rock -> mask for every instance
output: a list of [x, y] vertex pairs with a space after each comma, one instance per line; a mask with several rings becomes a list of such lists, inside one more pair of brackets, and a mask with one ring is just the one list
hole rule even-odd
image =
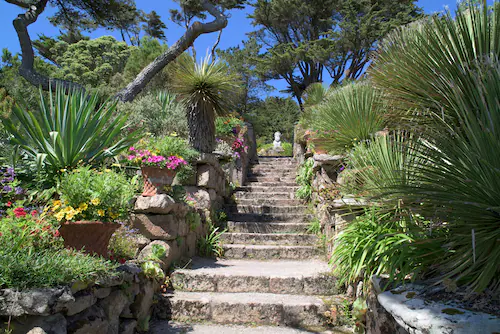
[[334, 156], [326, 154], [314, 154], [313, 159], [316, 161], [314, 162], [320, 165], [335, 165], [339, 166], [342, 162], [344, 158], [342, 155], [334, 155]]
[[196, 162], [197, 165], [208, 164], [214, 166], [219, 166], [218, 156], [214, 154], [206, 153], [201, 153], [199, 157]]
[[166, 254], [164, 258], [160, 259], [162, 262], [161, 266], [164, 271], [175, 261], [179, 259], [181, 255], [179, 248], [178, 241], [181, 237], [176, 240], [169, 241], [167, 242], [158, 240], [154, 241], [147, 246], [139, 253], [138, 260], [142, 261], [146, 260], [150, 257], [152, 253], [153, 245], [160, 245], [166, 248]]
[[145, 323], [147, 323], [150, 317], [151, 308], [153, 304], [154, 294], [156, 290], [159, 286], [155, 281], [151, 280], [145, 280], [140, 287], [140, 292], [137, 296], [135, 302], [129, 307], [137, 321], [143, 328]]
[[110, 276], [103, 278], [96, 282], [96, 285], [102, 287], [112, 287], [122, 285], [124, 282], [124, 275], [122, 274], [120, 275], [116, 275]]
[[151, 242], [151, 240], [142, 235], [137, 235], [135, 241], [137, 245], [139, 251], [141, 250]]
[[120, 315], [128, 303], [128, 299], [124, 292], [120, 290], [116, 290], [110, 294], [110, 296], [104, 299], [99, 303], [105, 314], [107, 318], [109, 325], [108, 330], [108, 334], [119, 334], [120, 319]]
[[200, 209], [209, 209], [211, 208], [210, 195], [208, 191], [206, 190], [195, 187], [185, 187], [186, 195], [188, 195], [192, 197], [196, 201], [195, 206], [195, 208]]
[[90, 293], [88, 294], [82, 295], [75, 298], [76, 299], [72, 302], [67, 304], [66, 309], [66, 314], [67, 316], [71, 316], [79, 313], [90, 307], [96, 303], [97, 299], [97, 298], [94, 294]]
[[105, 288], [99, 288], [95, 289], [93, 293], [96, 298], [101, 299], [105, 298], [109, 296], [111, 292], [111, 288], [109, 287]]
[[15, 329], [13, 333], [15, 334], [19, 333], [42, 334], [67, 334], [67, 328], [66, 330], [67, 323], [66, 318], [60, 313], [48, 316], [26, 316], [14, 319], [12, 326]]
[[150, 197], [142, 196], [138, 197], [135, 203], [134, 211], [137, 212], [144, 213], [167, 214], [174, 210], [177, 205], [174, 199], [166, 194], [158, 194]]
[[179, 224], [179, 220], [176, 216], [172, 215], [153, 215], [139, 214], [135, 214], [131, 216], [131, 220], [134, 228], [138, 229], [141, 234], [147, 238], [153, 240], [174, 240], [178, 235]]
[[68, 287], [63, 288], [47, 289], [38, 289], [20, 292], [12, 289], [6, 289], [0, 290], [0, 316], [9, 316], [18, 317], [24, 315], [49, 315], [60, 311], [65, 308], [66, 304], [75, 301]]
[[78, 292], [88, 288], [90, 283], [81, 281], [75, 281], [71, 286], [71, 292], [72, 294], [76, 294]]
[[121, 323], [120, 321], [120, 326], [119, 333], [122, 334], [134, 334], [137, 326], [137, 321], [132, 319], [122, 319]]
[[213, 166], [206, 164], [203, 165], [199, 165], [197, 169], [197, 183], [198, 187], [201, 187], [213, 189], [216, 188], [217, 184], [217, 173]]
[[193, 231], [193, 233], [189, 233], [186, 238], [187, 257], [193, 258], [196, 254], [196, 242], [197, 240], [196, 235]]
[[105, 314], [102, 308], [94, 304], [92, 307], [80, 313], [73, 316], [67, 318], [68, 326], [67, 324], [68, 333], [73, 334], [107, 334], [108, 332], [109, 324]]

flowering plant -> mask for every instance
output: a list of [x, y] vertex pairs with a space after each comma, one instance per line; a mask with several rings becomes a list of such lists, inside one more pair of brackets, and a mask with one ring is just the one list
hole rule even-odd
[[36, 210], [32, 210], [28, 212], [28, 209], [21, 206], [16, 205], [6, 211], [6, 216], [2, 218], [0, 226], [0, 237], [3, 243], [13, 250], [28, 249], [28, 248], [42, 250], [52, 248], [58, 248], [62, 246], [60, 235], [58, 229], [58, 224], [48, 216], [43, 213], [41, 214]]
[[20, 182], [16, 179], [16, 175], [13, 168], [0, 168], [0, 217], [4, 215], [6, 210], [11, 207], [12, 207], [12, 203], [21, 198], [26, 191], [20, 186]]
[[143, 149], [137, 149], [134, 147], [130, 147], [129, 150], [128, 160], [138, 164], [141, 166], [152, 166], [161, 168], [165, 168], [171, 170], [175, 170], [181, 166], [187, 165], [187, 163], [182, 157], [174, 155], [166, 157], [162, 155], [158, 155], [158, 153], [154, 153], [149, 150]]
[[218, 117], [216, 120], [216, 136], [235, 136], [239, 134], [239, 130], [244, 127], [244, 121], [240, 118], [233, 116], [228, 117]]
[[245, 142], [243, 138], [235, 138], [235, 139], [232, 144], [231, 147], [234, 152], [234, 154], [233, 155], [238, 158], [242, 156], [241, 155], [242, 153], [246, 153], [248, 151], [248, 147], [249, 146], [245, 145]]
[[101, 171], [92, 170], [88, 167], [83, 167], [74, 171], [64, 174], [61, 179], [60, 190], [59, 194], [61, 198], [52, 203], [51, 211], [58, 221], [77, 221], [81, 220], [109, 222], [127, 218], [130, 202], [135, 192], [135, 185], [123, 174], [114, 172], [108, 169]]

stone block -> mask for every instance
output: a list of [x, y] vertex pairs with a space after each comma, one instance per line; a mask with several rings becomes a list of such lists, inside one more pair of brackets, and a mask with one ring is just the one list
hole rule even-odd
[[137, 321], [132, 319], [122, 319], [120, 323], [119, 332], [121, 334], [134, 334], [137, 326]]
[[179, 228], [179, 218], [176, 216], [171, 214], [169, 215], [157, 215], [137, 214], [133, 214], [131, 217], [132, 224], [143, 236], [151, 240], [174, 240], [178, 236]]
[[185, 240], [186, 242], [187, 253], [186, 255], [191, 258], [195, 256], [196, 254], [196, 246], [197, 238], [195, 233], [193, 232], [192, 232], [188, 234]]
[[269, 283], [269, 288], [271, 293], [280, 294], [294, 294], [299, 295], [304, 292], [304, 284], [302, 280], [298, 278], [294, 277], [271, 277]]
[[18, 317], [24, 315], [50, 315], [65, 309], [65, 305], [75, 300], [69, 289], [70, 288], [66, 287], [64, 288], [42, 289], [37, 289], [19, 292], [19, 291], [12, 289], [6, 289], [0, 290], [0, 316], [9, 316]]
[[73, 316], [67, 318], [68, 325], [67, 327], [68, 333], [75, 334], [108, 334], [109, 324], [103, 309], [96, 305], [93, 305], [92, 307], [80, 313]]
[[88, 294], [81, 295], [75, 298], [75, 300], [71, 302], [66, 305], [66, 314], [67, 316], [71, 316], [77, 314], [81, 312], [95, 304], [97, 300], [97, 297], [93, 294], [92, 293], [88, 293]]
[[217, 185], [217, 178], [218, 176], [216, 171], [214, 167], [210, 165], [206, 164], [202, 164], [204, 165], [199, 165], [197, 168], [197, 186], [206, 188], [215, 189]]
[[195, 208], [200, 209], [209, 209], [211, 208], [210, 195], [208, 191], [204, 189], [202, 189], [195, 187], [185, 187], [186, 195], [190, 196], [195, 200], [196, 204], [195, 203]]
[[151, 309], [153, 302], [155, 291], [159, 287], [157, 283], [153, 280], [144, 280], [140, 286], [140, 291], [136, 298], [134, 302], [130, 307], [131, 312], [137, 320], [139, 324], [144, 323], [150, 317]]
[[119, 290], [115, 290], [105, 299], [101, 300], [99, 304], [103, 310], [107, 318], [109, 325], [108, 330], [108, 334], [119, 334], [120, 319], [120, 315], [128, 303], [128, 298], [123, 291]]
[[177, 205], [174, 199], [166, 194], [158, 194], [150, 197], [142, 196], [137, 197], [134, 208], [134, 212], [144, 213], [167, 214], [173, 211]]
[[215, 292], [218, 290], [216, 289], [217, 285], [215, 279], [213, 275], [205, 274], [198, 274], [194, 275], [189, 273], [189, 274], [184, 273], [180, 271], [176, 271], [171, 275], [171, 279], [172, 285], [176, 290], [189, 291], [206, 291]]
[[169, 244], [167, 242], [159, 240], [156, 240], [152, 242], [141, 251], [138, 256], [138, 260], [140, 261], [144, 261], [150, 259], [152, 255], [153, 251], [153, 247], [154, 245], [158, 245], [164, 247], [166, 252], [165, 253], [165, 257], [161, 259], [163, 268], [167, 268], [170, 263], [167, 264], [169, 256], [171, 252], [171, 248]]
[[67, 324], [66, 318], [60, 313], [48, 316], [26, 316], [18, 318], [13, 320], [12, 326], [14, 330], [13, 334], [22, 334], [26, 333], [37, 334], [64, 334], [68, 333], [66, 328]]
[[112, 289], [109, 287], [105, 288], [96, 288], [93, 293], [96, 298], [101, 299], [108, 297], [110, 294]]

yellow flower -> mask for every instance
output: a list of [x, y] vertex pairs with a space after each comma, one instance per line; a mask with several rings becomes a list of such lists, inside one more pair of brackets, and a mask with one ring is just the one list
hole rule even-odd
[[61, 211], [56, 214], [55, 215], [55, 216], [58, 221], [60, 221], [64, 218], [65, 214], [65, 212], [63, 211]]
[[60, 173], [61, 172], [63, 173], [67, 171], [67, 169], [60, 169]]
[[111, 172], [111, 169], [105, 169], [106, 174], [107, 173]]
[[122, 166], [118, 163], [113, 163], [112, 166], [115, 167], [120, 167]]
[[88, 204], [86, 203], [81, 203], [79, 206], [79, 210], [82, 211], [84, 211], [88, 209]]
[[118, 218], [119, 214], [117, 213], [115, 213], [111, 212], [110, 215], [111, 218], [114, 219]]
[[178, 135], [176, 132], [172, 132], [171, 134], [170, 132], [170, 136], [175, 137], [179, 136]]
[[100, 208], [97, 212], [100, 217], [101, 215], [101, 217], [105, 215], [105, 211], [101, 209]]
[[91, 204], [95, 205], [99, 205], [100, 204], [100, 200], [99, 198], [95, 198], [91, 200]]

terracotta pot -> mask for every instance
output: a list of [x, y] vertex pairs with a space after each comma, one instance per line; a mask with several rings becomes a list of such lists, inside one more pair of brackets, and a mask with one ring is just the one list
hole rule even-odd
[[176, 171], [164, 168], [155, 167], [149, 166], [144, 166], [146, 167], [141, 167], [141, 169], [144, 181], [144, 186], [142, 196], [150, 197], [159, 194], [163, 193], [163, 188], [172, 184], [173, 181], [176, 174]]
[[117, 223], [106, 223], [94, 221], [79, 221], [75, 222], [64, 222], [59, 229], [59, 231], [64, 241], [65, 247], [80, 250], [83, 248], [85, 253], [99, 255], [104, 257], [108, 257], [108, 245], [112, 235], [121, 225]]

